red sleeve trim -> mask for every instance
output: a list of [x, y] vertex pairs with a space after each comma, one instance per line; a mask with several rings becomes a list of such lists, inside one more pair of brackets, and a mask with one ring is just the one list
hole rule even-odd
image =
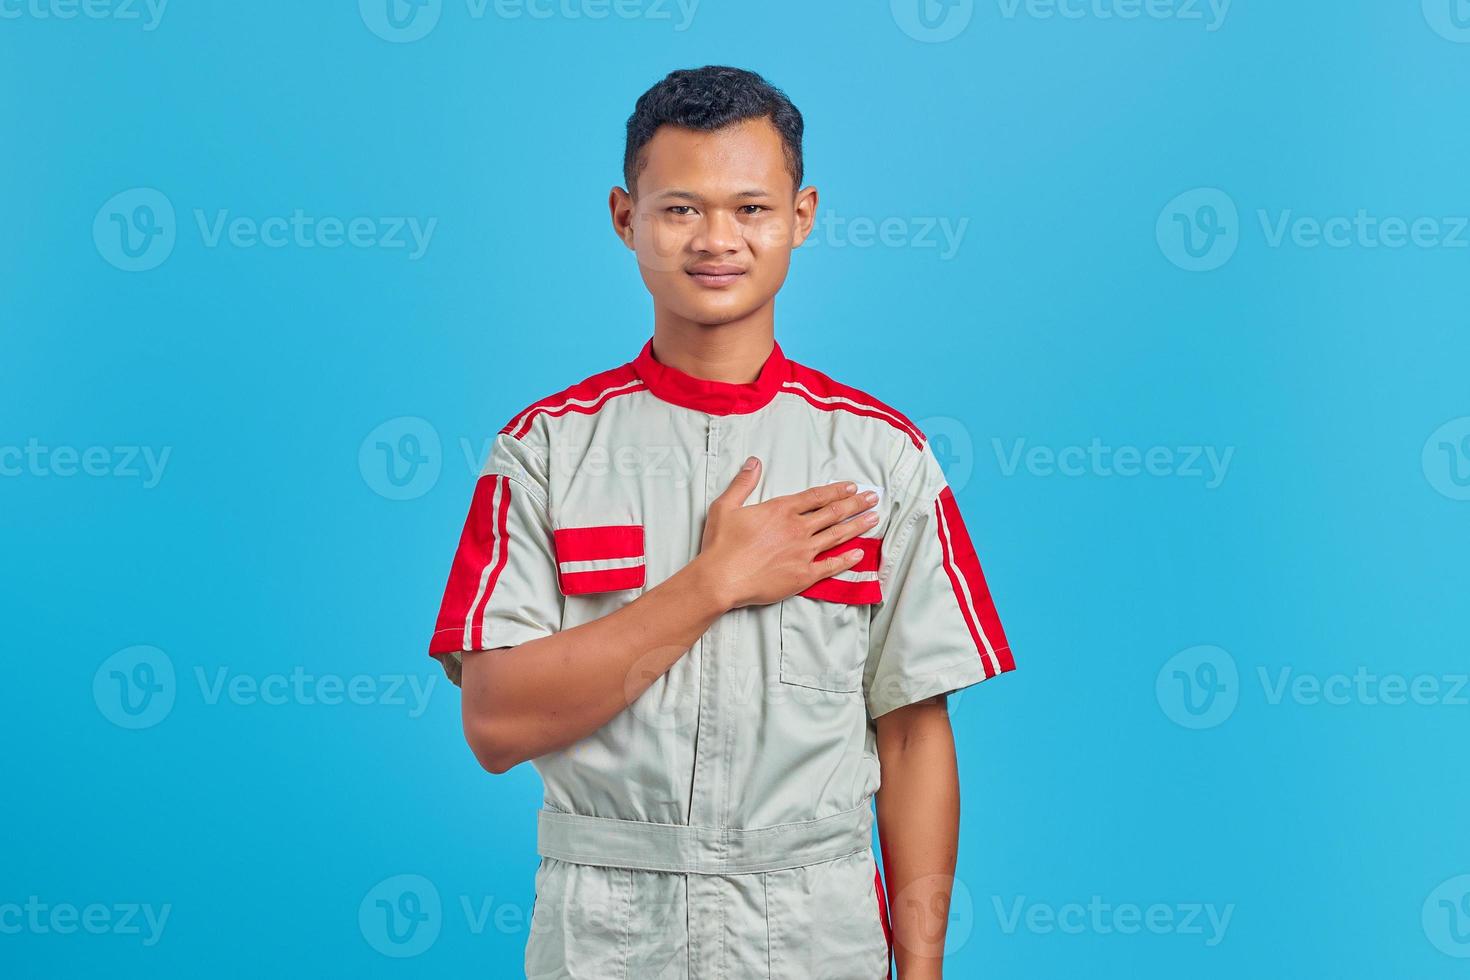
[[507, 518], [512, 484], [508, 477], [488, 473], [477, 481], [457, 551], [453, 561], [429, 651], [431, 655], [455, 651], [484, 649], [484, 613], [508, 558]]
[[965, 622], [980, 655], [985, 676], [990, 677], [1014, 668], [1014, 662], [976, 553], [950, 487], [944, 486], [935, 501], [935, 524], [941, 547], [944, 569], [951, 583]]

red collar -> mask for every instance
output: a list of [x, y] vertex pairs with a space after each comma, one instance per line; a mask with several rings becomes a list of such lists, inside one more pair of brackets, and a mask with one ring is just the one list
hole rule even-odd
[[698, 378], [656, 360], [653, 355], [651, 337], [644, 345], [632, 364], [636, 373], [654, 396], [677, 405], [715, 415], [744, 414], [753, 412], [767, 405], [791, 375], [789, 364], [778, 343], [773, 340], [773, 346], [756, 380], [746, 383], [730, 383]]

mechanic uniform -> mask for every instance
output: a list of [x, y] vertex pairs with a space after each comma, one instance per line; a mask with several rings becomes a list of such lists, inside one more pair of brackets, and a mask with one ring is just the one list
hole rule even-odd
[[462, 652], [512, 646], [602, 617], [669, 577], [698, 554], [709, 505], [729, 484], [748, 455], [761, 458], [761, 477], [747, 504], [841, 480], [880, 491], [879, 524], [828, 553], [862, 547], [860, 563], [781, 602], [730, 610], [619, 715], [576, 743], [531, 760], [544, 781], [532, 920], [524, 964], [527, 977], [656, 980], [878, 980], [891, 974], [893, 933], [872, 843], [873, 795], [881, 783], [873, 719], [891, 710], [1013, 669], [1014, 664], [973, 546], [937, 459], [914, 423], [874, 398], [788, 359], [775, 343], [756, 381], [740, 384], [701, 380], [654, 360], [651, 339], [633, 360], [526, 407], [499, 432], [475, 488], [429, 650], [458, 685]]

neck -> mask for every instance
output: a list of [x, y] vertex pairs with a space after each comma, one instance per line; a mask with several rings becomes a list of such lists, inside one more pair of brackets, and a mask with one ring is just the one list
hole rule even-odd
[[652, 343], [654, 357], [661, 363], [699, 379], [738, 384], [750, 383], [757, 379], [764, 363], [771, 352], [774, 339], [773, 302], [746, 317], [720, 324], [700, 324], [660, 311], [656, 317]]

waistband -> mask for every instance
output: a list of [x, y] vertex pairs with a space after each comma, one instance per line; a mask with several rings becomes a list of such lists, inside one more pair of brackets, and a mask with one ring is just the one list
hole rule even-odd
[[859, 807], [823, 818], [750, 829], [701, 827], [592, 816], [542, 808], [538, 813], [537, 851], [540, 855], [574, 863], [641, 870], [705, 874], [732, 874], [755, 873], [812, 865], [870, 849], [873, 814], [869, 801]]

